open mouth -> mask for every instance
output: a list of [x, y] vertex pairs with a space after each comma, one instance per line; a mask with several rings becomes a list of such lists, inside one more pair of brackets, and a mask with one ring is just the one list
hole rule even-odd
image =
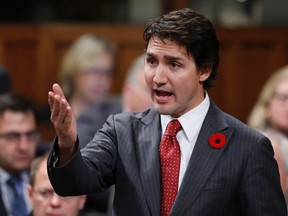
[[169, 92], [161, 90], [155, 90], [156, 95], [160, 97], [168, 97], [172, 95], [174, 93], [170, 92]]
[[159, 103], [168, 103], [171, 97], [171, 96], [175, 95], [171, 92], [170, 92], [162, 90], [155, 90], [157, 89], [154, 90], [155, 94], [155, 100]]

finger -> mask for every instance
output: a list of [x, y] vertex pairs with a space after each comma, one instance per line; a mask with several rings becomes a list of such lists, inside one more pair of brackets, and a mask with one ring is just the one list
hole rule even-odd
[[71, 126], [72, 122], [72, 111], [70, 106], [66, 106], [65, 113], [65, 115], [62, 122], [63, 127], [62, 129], [66, 132], [70, 131]]
[[58, 119], [57, 120], [59, 124], [64, 125], [65, 120], [67, 116], [67, 110], [68, 112], [67, 108], [69, 107], [68, 103], [65, 99], [61, 99], [60, 102], [60, 106]]
[[56, 132], [59, 138], [64, 135], [65, 138], [67, 135], [70, 136], [72, 119], [72, 112], [70, 107], [68, 106], [67, 105], [67, 101], [63, 99], [61, 102], [61, 105], [58, 117], [56, 123], [57, 128]]
[[50, 109], [52, 109], [54, 101], [54, 96], [55, 96], [53, 92], [51, 91], [49, 91], [48, 94], [48, 103], [50, 107]]
[[62, 88], [58, 85], [60, 84], [54, 83], [56, 84], [53, 84], [52, 88], [55, 95], [59, 95], [61, 98], [65, 98]]
[[67, 107], [69, 106], [70, 108], [70, 106], [67, 100], [66, 99], [62, 89], [59, 85], [60, 84], [55, 83], [52, 87], [54, 92], [50, 95], [53, 95], [54, 93], [54, 97], [53, 97], [54, 99], [56, 95], [59, 95], [60, 99], [65, 99], [64, 104], [62, 103], [60, 103], [67, 106]]
[[60, 106], [61, 101], [60, 103], [60, 101], [61, 99], [59, 95], [54, 95], [54, 96], [50, 98], [50, 103], [51, 103], [50, 107], [51, 111], [51, 115], [50, 117], [51, 121], [54, 125], [54, 127], [57, 120], [59, 114]]

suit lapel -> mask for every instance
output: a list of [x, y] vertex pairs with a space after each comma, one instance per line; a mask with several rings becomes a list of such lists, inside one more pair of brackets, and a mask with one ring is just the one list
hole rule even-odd
[[161, 127], [159, 115], [157, 115], [154, 111], [146, 116], [135, 124], [136, 138], [136, 148], [139, 148], [137, 153], [139, 164], [138, 166], [144, 194], [146, 198], [147, 204], [149, 208], [152, 215], [160, 215], [160, 166], [158, 149], [161, 136]]
[[[224, 117], [222, 113], [211, 101], [211, 104], [206, 117], [204, 121], [197, 140], [193, 151], [186, 171], [174, 205], [170, 216], [177, 215], [184, 215], [187, 208], [192, 206], [194, 201], [198, 196], [216, 165], [226, 147], [231, 136], [233, 132], [233, 129], [229, 129], [224, 121]], [[223, 148], [217, 149], [212, 148], [209, 144], [208, 140], [211, 135], [220, 132], [226, 136], [226, 144]]]

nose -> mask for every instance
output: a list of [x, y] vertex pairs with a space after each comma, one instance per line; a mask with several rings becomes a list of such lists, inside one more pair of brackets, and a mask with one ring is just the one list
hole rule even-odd
[[30, 143], [27, 137], [25, 136], [21, 136], [19, 142], [19, 148], [23, 150], [27, 149], [29, 147]]
[[54, 193], [51, 199], [51, 205], [56, 206], [60, 206], [61, 204], [61, 197], [59, 196], [54, 192]]
[[155, 69], [155, 73], [153, 78], [153, 82], [159, 86], [163, 85], [164, 84], [167, 82], [167, 73], [165, 67], [160, 64], [159, 64], [157, 68]]

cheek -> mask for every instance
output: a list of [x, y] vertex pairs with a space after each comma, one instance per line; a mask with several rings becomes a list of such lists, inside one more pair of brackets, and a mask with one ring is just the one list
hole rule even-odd
[[277, 104], [274, 103], [274, 101], [270, 101], [272, 102], [270, 103], [268, 109], [268, 113], [271, 115], [275, 115], [275, 113], [277, 113], [279, 109]]
[[33, 157], [35, 152], [36, 152], [37, 144], [38, 143], [33, 142], [34, 143], [30, 143], [30, 147], [29, 152], [30, 152]]
[[281, 111], [281, 108], [277, 105], [273, 103], [271, 103], [269, 108], [268, 111], [268, 115], [270, 119], [270, 121], [275, 122], [279, 122], [277, 121], [281, 120], [282, 116], [280, 115]]
[[7, 158], [8, 155], [13, 155], [13, 154], [16, 150], [16, 145], [9, 145], [6, 143], [0, 143], [0, 147], [1, 151], [0, 152], [0, 157], [2, 154], [2, 158]]
[[[34, 209], [35, 213], [37, 212], [38, 213], [44, 212], [48, 207], [50, 205], [48, 201], [44, 201], [36, 198], [37, 197], [35, 197], [31, 199], [32, 205], [33, 207], [34, 205]], [[38, 214], [34, 214], [36, 215]]]
[[65, 212], [70, 214], [66, 214], [68, 215], [74, 215], [71, 213], [76, 212], [78, 212], [81, 208], [80, 203], [75, 201], [76, 202], [72, 202], [68, 204], [69, 203], [63, 203], [62, 206], [65, 210], [66, 208]]
[[76, 80], [75, 80], [74, 84], [75, 82], [75, 87], [74, 91], [75, 93], [79, 92], [83, 92], [83, 88], [84, 90], [87, 84], [84, 78], [81, 77], [80, 79]]

